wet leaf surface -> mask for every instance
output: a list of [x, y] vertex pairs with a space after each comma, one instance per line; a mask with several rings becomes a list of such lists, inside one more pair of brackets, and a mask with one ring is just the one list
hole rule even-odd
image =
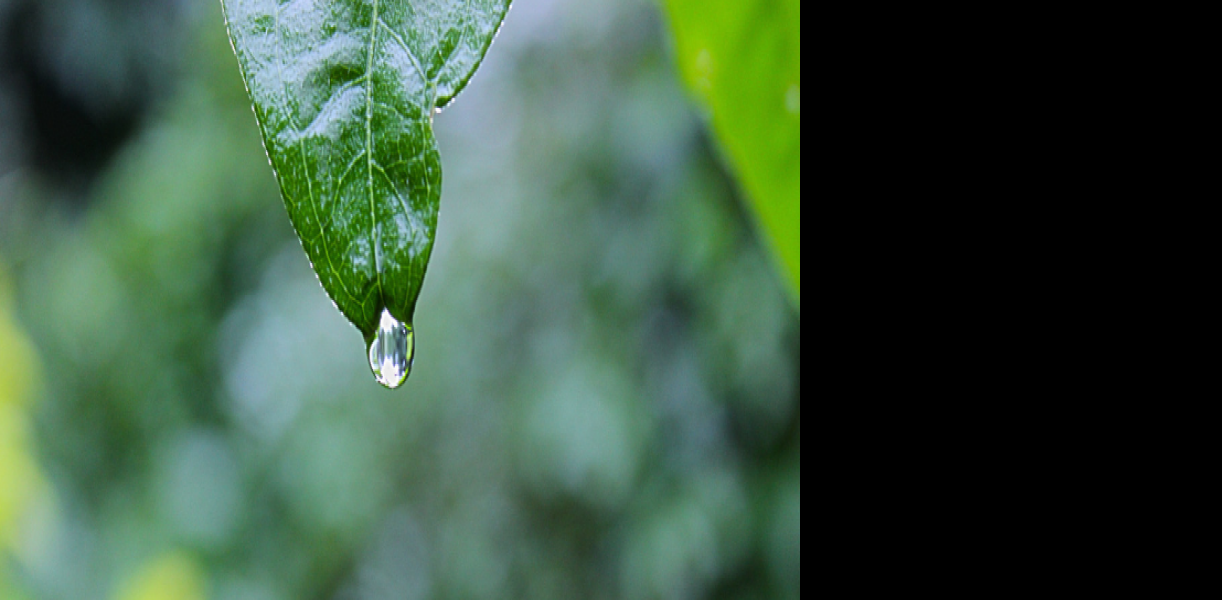
[[340, 311], [371, 341], [384, 308], [402, 322], [411, 323], [433, 245], [441, 192], [441, 162], [432, 128], [432, 115], [462, 90], [484, 56], [508, 8], [510, 0], [222, 0], [228, 30], [291, 221], [321, 283]]

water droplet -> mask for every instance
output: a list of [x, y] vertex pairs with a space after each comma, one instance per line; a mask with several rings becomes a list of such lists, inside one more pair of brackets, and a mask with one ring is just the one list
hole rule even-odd
[[407, 378], [410, 372], [414, 356], [414, 335], [411, 325], [405, 324], [395, 318], [384, 308], [375, 338], [369, 347], [369, 363], [376, 380], [387, 388], [393, 389], [399, 387]]

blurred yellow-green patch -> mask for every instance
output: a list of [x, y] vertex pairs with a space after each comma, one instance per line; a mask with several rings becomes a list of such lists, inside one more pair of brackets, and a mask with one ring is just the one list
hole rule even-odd
[[43, 486], [41, 475], [33, 456], [29, 419], [25, 408], [29, 405], [36, 373], [36, 362], [29, 342], [19, 329], [11, 315], [11, 303], [7, 276], [3, 267], [0, 263], [0, 559], [15, 545], [19, 520]]
[[800, 299], [800, 0], [664, 0], [673, 33], [676, 61], [686, 83], [709, 111], [712, 128], [746, 195], [750, 198], [759, 225], [784, 272], [796, 301]]
[[120, 589], [114, 600], [203, 600], [205, 596], [204, 576], [201, 568], [194, 560], [182, 553], [173, 552], [154, 559], [139, 569]]
[[37, 363], [31, 345], [12, 317], [11, 288], [4, 264], [0, 261], [0, 600], [25, 600], [26, 596], [18, 589], [6, 570], [7, 556], [15, 549], [23, 519], [46, 488], [42, 475], [34, 458], [31, 430], [27, 409], [33, 395], [34, 383], [37, 378]]

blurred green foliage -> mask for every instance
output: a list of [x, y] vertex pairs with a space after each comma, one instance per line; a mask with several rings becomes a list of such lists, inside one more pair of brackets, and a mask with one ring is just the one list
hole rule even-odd
[[800, 293], [800, 0], [664, 0], [673, 34], [677, 64], [687, 84], [709, 110], [712, 125], [757, 214], [757, 218], [797, 297]]
[[[800, 591], [800, 320], [742, 208], [742, 203], [674, 73], [657, 7], [644, 1], [540, 2], [517, 3], [479, 75], [435, 124], [447, 176], [436, 247], [417, 315], [417, 362], [412, 381], [394, 394], [371, 381], [360, 339], [324, 295], [288, 223], [214, 2], [200, 1], [158, 22], [181, 47], [155, 65], [127, 64], [109, 75], [51, 78], [83, 98], [101, 76], [121, 99], [140, 69], [155, 69], [159, 86], [134, 128], [86, 184], [66, 183], [32, 151], [40, 122], [0, 55], [0, 141], [0, 259], [9, 267], [7, 321], [29, 360], [4, 363], [3, 380], [33, 391], [20, 404], [29, 433], [20, 452], [49, 488], [25, 503], [14, 543], [0, 553], [0, 592], [34, 600], [116, 599], [312, 600], [460, 598], [796, 599]], [[7, 6], [43, 7], [90, 30], [99, 62], [133, 47], [122, 11], [152, 11], [160, 2], [8, 0]], [[67, 69], [76, 63], [32, 62], [38, 68]], [[19, 461], [5, 455], [0, 472], [13, 473]]]

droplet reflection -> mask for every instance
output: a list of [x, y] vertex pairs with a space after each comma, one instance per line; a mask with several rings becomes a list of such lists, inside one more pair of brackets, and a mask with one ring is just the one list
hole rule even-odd
[[414, 334], [411, 327], [396, 319], [384, 308], [375, 338], [369, 347], [369, 363], [376, 380], [385, 387], [392, 389], [399, 387], [407, 378], [410, 372], [414, 356]]

